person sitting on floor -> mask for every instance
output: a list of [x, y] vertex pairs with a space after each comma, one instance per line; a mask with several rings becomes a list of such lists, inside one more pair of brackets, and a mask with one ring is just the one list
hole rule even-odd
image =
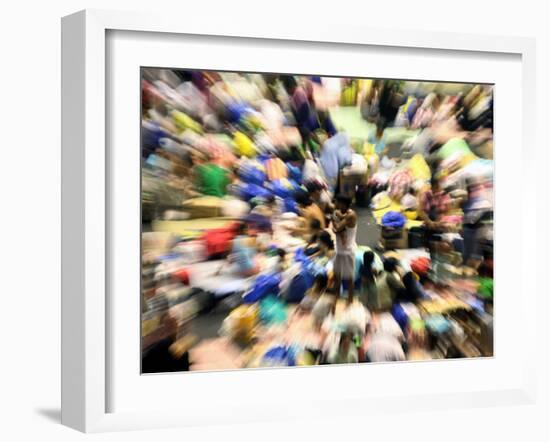
[[399, 340], [394, 336], [388, 333], [369, 333], [367, 338], [364, 343], [365, 362], [385, 362], [402, 361], [406, 360], [405, 352], [404, 352], [403, 347]]
[[294, 233], [300, 235], [310, 235], [315, 232], [311, 229], [312, 223], [313, 220], [317, 220], [321, 229], [325, 229], [325, 218], [323, 212], [316, 203], [314, 203], [308, 193], [304, 191], [299, 191], [296, 195], [296, 201], [298, 205], [299, 214], [302, 219], [301, 225], [294, 229]]
[[377, 291], [376, 280], [377, 272], [374, 266], [375, 254], [371, 251], [366, 251], [363, 255], [363, 261], [360, 272], [361, 272], [361, 294], [360, 299], [365, 307], [370, 308], [376, 304], [377, 296]]
[[308, 240], [307, 238], [307, 243], [304, 251], [307, 256], [311, 256], [319, 251], [319, 235], [324, 231], [321, 227], [320, 223], [317, 219], [313, 219], [310, 223], [310, 232]]
[[335, 345], [330, 348], [327, 357], [327, 362], [330, 364], [336, 364], [357, 363], [359, 359], [358, 358], [358, 352], [356, 347], [353, 341], [353, 335], [348, 332], [342, 332], [339, 337], [338, 344], [337, 346]]
[[428, 360], [433, 359], [428, 349], [428, 338], [426, 328], [423, 320], [418, 318], [410, 321], [409, 322], [406, 329], [407, 341], [407, 360]]
[[277, 263], [276, 270], [277, 273], [284, 272], [288, 267], [288, 265], [287, 254], [285, 250], [281, 248], [277, 248], [277, 255], [279, 259]]
[[318, 246], [318, 250], [310, 254], [310, 258], [320, 261], [325, 262], [325, 263], [330, 260], [334, 257], [334, 243], [332, 238], [330, 234], [325, 230], [323, 230], [319, 233], [317, 242]]
[[255, 249], [252, 244], [253, 238], [249, 238], [247, 224], [242, 222], [239, 226], [237, 236], [234, 238], [231, 251], [228, 257], [228, 261], [236, 265], [236, 274], [242, 277], [249, 277], [257, 274], [260, 270], [260, 266], [258, 262]]
[[325, 213], [325, 219], [327, 219], [326, 215], [332, 213], [334, 210], [334, 206], [332, 203], [330, 195], [323, 184], [318, 181], [314, 180], [312, 181], [306, 182], [305, 186], [313, 202], [318, 205], [321, 210]]
[[227, 194], [227, 186], [231, 183], [230, 173], [228, 170], [213, 162], [209, 156], [207, 156], [207, 161], [201, 164], [197, 164], [194, 168], [193, 172], [195, 188], [201, 194], [209, 196], [222, 197]]
[[370, 301], [368, 305], [369, 310], [380, 311], [386, 311], [391, 308], [399, 290], [403, 290], [405, 287], [401, 279], [399, 264], [396, 258], [386, 258], [384, 261], [384, 270], [380, 273], [376, 279], [376, 290], [372, 292]]
[[300, 303], [298, 308], [300, 313], [312, 312], [319, 299], [324, 295], [327, 289], [328, 283], [328, 277], [324, 274], [319, 274], [316, 278], [314, 283], [312, 287], [308, 290], [306, 294]]

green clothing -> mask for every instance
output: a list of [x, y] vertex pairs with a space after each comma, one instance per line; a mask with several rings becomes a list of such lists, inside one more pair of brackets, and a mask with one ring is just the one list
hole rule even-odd
[[393, 273], [382, 271], [376, 278], [375, 284], [368, 283], [364, 290], [366, 291], [367, 303], [369, 309], [377, 310], [390, 308], [391, 307], [396, 296], [397, 290], [405, 288], [400, 278]]
[[229, 183], [229, 178], [227, 170], [215, 164], [207, 163], [209, 164], [202, 164], [197, 166], [195, 171], [196, 177], [196, 185], [199, 192], [205, 195], [220, 197], [225, 196], [227, 192], [226, 188]]
[[482, 298], [487, 299], [492, 299], [493, 297], [493, 279], [491, 278], [479, 278], [480, 288], [479, 286], [478, 293]]
[[446, 159], [454, 155], [472, 155], [472, 151], [465, 140], [460, 138], [450, 138], [437, 152], [437, 157], [442, 160]]

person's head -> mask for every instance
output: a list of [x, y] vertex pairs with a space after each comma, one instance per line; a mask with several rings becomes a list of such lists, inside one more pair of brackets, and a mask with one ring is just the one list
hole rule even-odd
[[315, 291], [319, 293], [323, 292], [327, 290], [328, 282], [328, 278], [326, 274], [320, 274], [315, 278], [314, 287]]
[[277, 256], [278, 256], [280, 261], [283, 262], [286, 258], [286, 251], [284, 249], [280, 248], [278, 248], [277, 251]]
[[336, 196], [335, 200], [336, 206], [337, 209], [344, 213], [348, 211], [350, 209], [351, 205], [351, 198], [345, 195], [340, 194]]
[[321, 224], [319, 220], [315, 218], [310, 221], [309, 228], [311, 232], [316, 233], [320, 231], [321, 229]]
[[295, 199], [298, 205], [302, 207], [307, 207], [311, 205], [312, 201], [310, 196], [308, 192], [301, 190], [300, 190], [296, 192]]
[[287, 161], [288, 161], [293, 165], [297, 167], [301, 167], [301, 164], [302, 166], [304, 160], [304, 156], [300, 149], [301, 148], [297, 145], [291, 145], [289, 148]]
[[292, 95], [297, 87], [297, 82], [294, 76], [290, 75], [284, 75], [280, 77], [282, 83], [284, 87], [287, 92], [288, 93]]
[[268, 195], [265, 199], [265, 204], [270, 207], [271, 207], [275, 204], [276, 200], [274, 195]]
[[247, 235], [248, 231], [248, 226], [246, 222], [243, 222], [239, 223], [236, 229], [236, 232], [238, 236], [242, 236]]
[[307, 183], [306, 182], [305, 186], [308, 192], [313, 199], [319, 199], [322, 188], [322, 185], [316, 181], [311, 181]]
[[384, 260], [384, 270], [389, 273], [396, 271], [396, 270], [398, 266], [399, 262], [396, 258], [392, 257], [389, 257]]
[[363, 255], [363, 265], [368, 268], [370, 268], [372, 265], [374, 261], [375, 256], [373, 252], [371, 251], [365, 251]]
[[361, 270], [362, 276], [368, 279], [368, 280], [372, 280], [374, 278], [373, 265], [375, 256], [373, 252], [371, 251], [366, 251], [363, 255], [363, 265]]
[[325, 231], [321, 231], [319, 235], [319, 239], [318, 240], [320, 249], [325, 252], [329, 251], [334, 249], [334, 243], [329, 233]]

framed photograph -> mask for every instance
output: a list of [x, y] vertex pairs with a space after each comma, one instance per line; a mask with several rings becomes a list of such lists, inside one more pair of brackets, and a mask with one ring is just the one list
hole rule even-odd
[[534, 43], [533, 39], [336, 27], [328, 35], [319, 29], [250, 22], [241, 27], [199, 18], [183, 26], [173, 17], [93, 10], [74, 14], [62, 20], [62, 423], [85, 432], [242, 422], [341, 415], [363, 415], [374, 412], [530, 403], [534, 400], [534, 321], [526, 308], [535, 303], [534, 279], [516, 276], [535, 246], [529, 238], [527, 207], [534, 207], [537, 191], [520, 179], [533, 162]]

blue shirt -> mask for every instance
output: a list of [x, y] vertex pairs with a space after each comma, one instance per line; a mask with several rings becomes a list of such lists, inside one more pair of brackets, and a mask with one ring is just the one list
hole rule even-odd
[[375, 153], [379, 155], [384, 149], [386, 144], [386, 138], [384, 134], [382, 136], [379, 140], [376, 138], [376, 134], [370, 134], [367, 139], [368, 143], [376, 145], [375, 146]]
[[253, 250], [249, 247], [244, 244], [245, 235], [236, 237], [233, 245], [232, 252], [234, 259], [240, 271], [245, 271], [251, 269], [253, 266]]
[[333, 180], [337, 178], [340, 170], [344, 167], [351, 164], [352, 160], [352, 152], [347, 135], [343, 133], [339, 133], [334, 136], [326, 140], [323, 144], [320, 155], [319, 160], [325, 174], [328, 179]]

